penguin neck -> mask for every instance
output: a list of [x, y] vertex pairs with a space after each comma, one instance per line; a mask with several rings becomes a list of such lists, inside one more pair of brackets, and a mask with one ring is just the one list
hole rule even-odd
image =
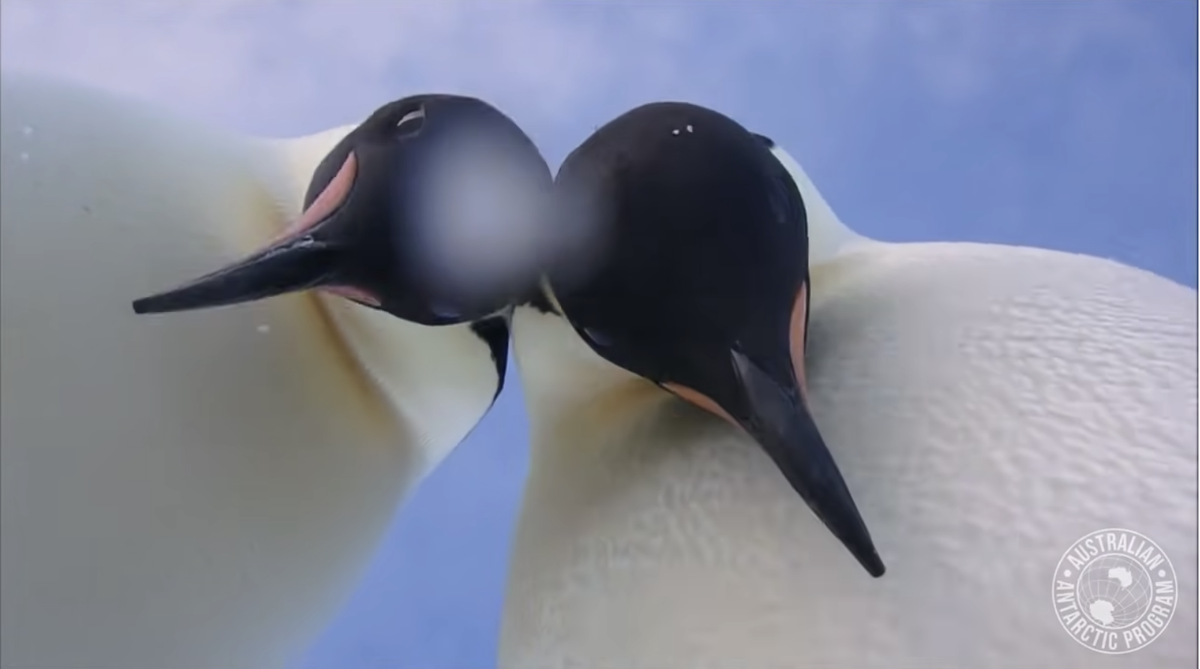
[[339, 297], [319, 294], [312, 299], [317, 300], [349, 353], [401, 423], [405, 434], [404, 446], [412, 450], [416, 480], [420, 480], [437, 466], [468, 434], [490, 408], [497, 394], [500, 378], [489, 345], [466, 324], [433, 327], [404, 321], [384, 312], [368, 308]]
[[581, 339], [564, 317], [530, 306], [522, 306], [515, 309], [512, 321], [514, 353], [516, 357], [532, 433], [531, 454], [534, 461], [580, 456], [604, 450], [610, 443], [621, 438], [624, 426], [632, 426], [649, 409], [672, 399], [671, 395], [648, 381], [610, 363], [599, 356]]
[[809, 241], [809, 266], [820, 266], [846, 253], [878, 242], [856, 232], [846, 225], [835, 213], [797, 161], [785, 150], [778, 146], [773, 146], [771, 151], [788, 172], [799, 190], [806, 210]]
[[[493, 402], [499, 380], [489, 347], [467, 324], [435, 327], [412, 323], [342, 298], [317, 292], [305, 295], [333, 330], [344, 352], [399, 425], [402, 435], [396, 446], [412, 451], [404, 455], [414, 465], [413, 480], [418, 482], [442, 460], [468, 434]], [[283, 214], [275, 223], [275, 229], [258, 231], [263, 238], [273, 235], [301, 212], [304, 194], [317, 164], [355, 127], [347, 125], [292, 139], [259, 139], [255, 148], [264, 159], [258, 162], [263, 181]]]
[[[719, 661], [755, 650], [728, 621], [762, 616], [756, 611], [789, 612], [777, 603], [778, 592], [794, 592], [787, 569], [738, 564], [741, 543], [765, 547], [769, 558], [793, 555], [803, 538], [778, 521], [809, 513], [760, 448], [724, 421], [599, 358], [560, 316], [521, 306], [513, 316], [513, 340], [530, 423], [530, 463], [510, 564], [500, 649], [500, 667], [548, 666], [583, 657], [608, 666], [670, 666], [699, 638]], [[804, 639], [781, 631], [772, 647], [748, 657], [770, 657], [775, 665], [797, 648], [778, 648]], [[776, 552], [781, 535], [788, 543]]]

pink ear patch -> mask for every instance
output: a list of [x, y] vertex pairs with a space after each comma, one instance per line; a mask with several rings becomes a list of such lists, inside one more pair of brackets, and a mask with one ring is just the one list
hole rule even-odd
[[326, 218], [344, 202], [356, 178], [357, 166], [355, 154], [351, 152], [335, 176], [315, 200], [313, 204], [269, 243], [274, 244], [293, 236], [298, 236]]
[[366, 291], [361, 289], [349, 286], [330, 286], [317, 289], [321, 291], [367, 305], [377, 307], [381, 306], [381, 302], [378, 298]]
[[681, 398], [727, 421], [736, 427], [741, 427], [739, 423], [714, 401], [706, 395], [686, 386], [673, 383], [664, 383], [662, 386]]
[[793, 363], [795, 375], [806, 402], [807, 400], [807, 392], [805, 370], [805, 337], [807, 326], [807, 312], [808, 284], [804, 283], [801, 287], [794, 304], [791, 316], [789, 336], [790, 346], [790, 352]]
[[[807, 390], [805, 374], [804, 352], [807, 312], [808, 284], [804, 284], [796, 297], [791, 316], [789, 333], [790, 353], [793, 362], [794, 372], [802, 394], [803, 399], [807, 403]], [[724, 419], [734, 425], [740, 427], [739, 423], [735, 420], [711, 398], [691, 388], [673, 383], [664, 383], [664, 387], [681, 398]]]

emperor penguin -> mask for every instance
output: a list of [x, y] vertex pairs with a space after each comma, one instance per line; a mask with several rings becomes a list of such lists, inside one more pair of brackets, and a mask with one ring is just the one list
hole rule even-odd
[[[552, 174], [535, 146], [513, 121], [483, 100], [451, 95], [415, 95], [384, 105], [362, 123], [291, 140], [263, 140], [227, 134], [145, 104], [91, 88], [24, 75], [5, 74], [2, 81], [2, 378], [1, 665], [28, 669], [74, 667], [278, 668], [297, 658], [342, 603], [405, 497], [485, 415], [503, 385], [508, 343], [505, 279], [474, 288], [437, 269], [436, 228], [462, 212], [441, 198], [478, 156], [534, 202], [552, 189]], [[200, 309], [179, 315], [137, 315]]]
[[[513, 339], [531, 423], [531, 463], [511, 559], [500, 651], [500, 667], [1001, 667], [1192, 666], [1196, 661], [1197, 296], [1194, 290], [1110, 260], [1032, 248], [964, 243], [885, 243], [864, 238], [843, 225], [787, 151], [718, 112], [682, 102], [638, 106], [602, 127], [566, 158], [555, 181], [567, 203], [561, 224], [584, 217], [597, 227], [591, 257], [549, 266], [541, 291], [513, 312]], [[1081, 575], [1059, 560], [1083, 538], [1089, 547], [1067, 555], [1084, 563], [1105, 550], [1122, 554], [1142, 590], [1129, 596], [1140, 627], [1104, 623], [1074, 595]]]

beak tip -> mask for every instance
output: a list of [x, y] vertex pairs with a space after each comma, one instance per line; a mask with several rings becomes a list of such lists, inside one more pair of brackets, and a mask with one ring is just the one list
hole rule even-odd
[[132, 301], [131, 306], [134, 313], [139, 315], [161, 313], [171, 310], [170, 305], [170, 301], [162, 299], [168, 294], [159, 294], [140, 298]]
[[[834, 533], [864, 569], [874, 578], [881, 578], [886, 572], [886, 568], [862, 519], [858, 514], [857, 509], [854, 509], [854, 524], [849, 528], [839, 528], [835, 525], [828, 525]], [[843, 530], [837, 532], [835, 528]]]
[[870, 554], [859, 558], [859, 560], [862, 565], [873, 578], [880, 578], [885, 574], [887, 569], [877, 552], [871, 550]]

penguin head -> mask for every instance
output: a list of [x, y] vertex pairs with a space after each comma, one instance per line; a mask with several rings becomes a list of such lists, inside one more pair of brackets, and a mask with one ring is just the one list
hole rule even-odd
[[[325, 290], [418, 324], [441, 325], [473, 321], [503, 310], [536, 276], [536, 267], [516, 267], [486, 275], [471, 271], [481, 254], [486, 260], [488, 245], [468, 236], [472, 233], [502, 235], [512, 219], [537, 218], [553, 186], [550, 170], [531, 139], [506, 115], [483, 101], [469, 97], [430, 94], [407, 97], [384, 105], [344, 137], [316, 167], [305, 197], [303, 213], [259, 252], [172, 290], [132, 302], [136, 313], [159, 313], [231, 305], [309, 289]], [[454, 252], [454, 245], [478, 248], [475, 259]]]
[[767, 452], [799, 495], [872, 575], [881, 576], [885, 569], [846, 485], [809, 412], [804, 387], [804, 354], [808, 314], [807, 217], [799, 190], [770, 149], [769, 142], [717, 112], [687, 103], [657, 103], [635, 108], [602, 127], [566, 158], [556, 179], [556, 188], [573, 202], [590, 202], [586, 215], [598, 222], [605, 244], [585, 276], [569, 271], [570, 262], [550, 269], [546, 278], [552, 301], [592, 350], [603, 358], [742, 428]]

